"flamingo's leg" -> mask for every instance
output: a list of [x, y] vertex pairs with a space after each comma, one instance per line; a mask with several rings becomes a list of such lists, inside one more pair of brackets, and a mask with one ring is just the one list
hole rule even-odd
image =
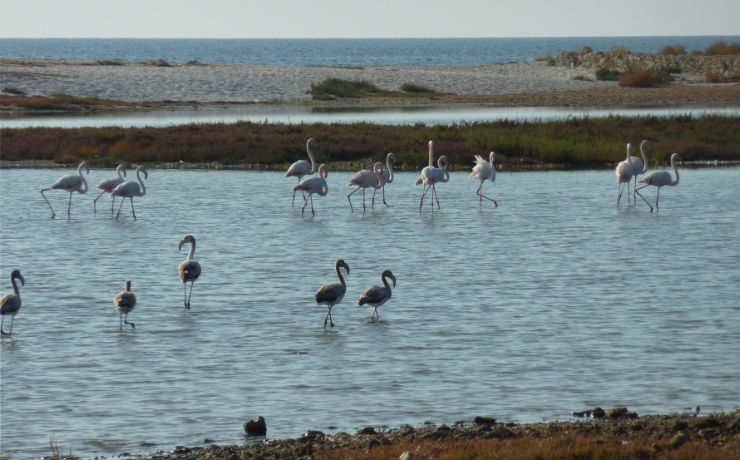
[[119, 218], [121, 209], [123, 204], [125, 200], [126, 199], [122, 198], [119, 207], [119, 209], [116, 215], [116, 219], [118, 219]]
[[351, 207], [352, 213], [353, 211], [353, 206], [351, 202], [350, 196], [356, 192], [356, 191], [360, 190], [361, 187], [359, 185], [355, 190], [349, 193], [347, 197]]
[[646, 203], [650, 208], [651, 212], [653, 211], [653, 208], [651, 204], [640, 192], [641, 189], [647, 186], [647, 184], [635, 189], [635, 193], [641, 197]]
[[133, 197], [131, 195], [130, 199], [132, 210], [132, 214], [135, 221], [136, 219], [136, 217], [134, 209], [133, 201]]
[[70, 191], [69, 193], [70, 193], [68, 204], [68, 220], [72, 219], [71, 218], [71, 207], [72, 193], [74, 193]]
[[51, 218], [54, 219], [55, 217], [55, 213], [50, 203], [46, 197], [45, 196], [44, 192], [50, 190], [49, 188], [45, 189], [42, 189], [41, 192], [43, 198], [44, 198], [52, 213], [52, 214]]
[[107, 191], [103, 190], [94, 200], [94, 216], [96, 213], [96, 203], [99, 198]]

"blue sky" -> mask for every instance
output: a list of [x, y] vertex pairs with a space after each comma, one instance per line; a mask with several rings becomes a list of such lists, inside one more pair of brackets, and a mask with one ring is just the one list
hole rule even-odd
[[740, 0], [610, 0], [510, 0], [374, 0], [361, 2], [348, 0], [0, 0], [0, 37], [52, 37], [229, 38], [320, 38], [411, 37], [533, 37], [578, 36], [690, 35], [740, 35]]

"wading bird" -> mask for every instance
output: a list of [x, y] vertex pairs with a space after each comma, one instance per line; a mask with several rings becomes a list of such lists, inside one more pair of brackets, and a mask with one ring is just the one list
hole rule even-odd
[[392, 297], [392, 291], [387, 279], [388, 278], [392, 279], [394, 288], [396, 285], [396, 279], [390, 270], [384, 270], [381, 275], [384, 286], [373, 286], [364, 291], [358, 301], [358, 305], [362, 306], [362, 305], [367, 304], [375, 308], [371, 318], [379, 319], [377, 308], [387, 302]]
[[[122, 164], [116, 167], [116, 176], [112, 178], [105, 179], [97, 185], [97, 189], [102, 190], [99, 195], [95, 198], [94, 203], [94, 214], [96, 214], [96, 203], [99, 198], [106, 192], [110, 193], [119, 185], [124, 182], [124, 178], [126, 175], [126, 166]], [[112, 197], [111, 214], [115, 213], [114, 212], [114, 205], [115, 197]]]
[[116, 309], [119, 313], [119, 331], [122, 331], [123, 324], [129, 324], [134, 329], [136, 324], [127, 321], [127, 316], [134, 308], [136, 304], [136, 298], [133, 292], [131, 292], [131, 281], [126, 279], [125, 286], [126, 286], [125, 290], [118, 293], [114, 298], [113, 303]]
[[344, 297], [346, 290], [346, 286], [345, 281], [340, 271], [340, 267], [344, 267], [348, 276], [350, 272], [350, 268], [342, 258], [335, 261], [335, 271], [339, 280], [339, 283], [332, 283], [323, 285], [315, 294], [315, 299], [317, 304], [326, 304], [328, 308], [328, 312], [324, 322], [324, 328], [326, 328], [327, 321], [329, 322], [331, 327], [335, 327], [331, 315], [332, 307], [340, 302]]
[[618, 195], [617, 208], [619, 205], [624, 188], [623, 184], [626, 184], [628, 201], [628, 207], [629, 205], [629, 184], [631, 180], [633, 169], [630, 159], [630, 154], [631, 144], [627, 142], [626, 149], [626, 159], [618, 163], [615, 171], [618, 184]]
[[644, 139], [639, 146], [640, 154], [642, 158], [631, 156], [629, 158], [631, 164], [633, 169], [632, 174], [634, 178], [633, 191], [633, 200], [636, 205], [636, 196], [637, 176], [643, 174], [647, 171], [648, 167], [648, 160], [645, 151], [645, 147], [649, 147], [652, 151], [653, 147], [648, 139]]
[[[314, 147], [318, 146], [318, 142], [312, 138], [308, 138], [306, 145], [306, 149], [311, 163], [305, 160], [298, 160], [291, 165], [283, 177], [289, 177], [293, 176], [297, 177], [299, 184], [304, 176], [314, 174], [315, 170], [315, 160], [314, 155], [311, 149], [312, 145]], [[295, 194], [296, 192], [294, 188], [293, 193], [292, 203], [294, 206]]]
[[[198, 261], [193, 260], [196, 246], [195, 236], [191, 235], [187, 235], [180, 241], [178, 249], [181, 250], [182, 246], [187, 243], [191, 244], [187, 259], [180, 263], [178, 267], [178, 273], [184, 287], [184, 305], [186, 309], [190, 309], [190, 300], [194, 283], [198, 278], [201, 272], [201, 267]], [[187, 289], [186, 285], [187, 281], [191, 283], [190, 293], [188, 294], [186, 299]]]
[[294, 193], [299, 190], [309, 193], [307, 198], [304, 195], [304, 206], [302, 207], [301, 214], [303, 216], [306, 207], [309, 201], [311, 202], [312, 215], [315, 215], [312, 197], [314, 193], [318, 193], [321, 196], [325, 196], [328, 192], [328, 185], [325, 178], [328, 176], [328, 172], [326, 164], [321, 164], [318, 169], [318, 177], [306, 178], [293, 188]]
[[[391, 152], [392, 153], [388, 153], [386, 160], [386, 168], [383, 168], [380, 175], [381, 183], [382, 196], [383, 202], [386, 206], [390, 206], [386, 202], [384, 190], [386, 184], [392, 183], [394, 178], [394, 171], [393, 166], [396, 160], [395, 154]], [[371, 207], [374, 208], [374, 201], [377, 190], [377, 188], [374, 189]]]
[[4, 335], [6, 334], [3, 329], [5, 316], [10, 316], [11, 320], [10, 330], [6, 335], [11, 335], [15, 315], [17, 314], [21, 307], [21, 299], [18, 287], [16, 283], [16, 279], [20, 280], [23, 287], [25, 284], [24, 278], [21, 274], [20, 270], [14, 269], [10, 275], [12, 287], [14, 292], [11, 294], [7, 294], [0, 298], [0, 314], [2, 318], [0, 321], [0, 334]]
[[111, 193], [113, 197], [117, 196], [121, 196], [122, 198], [118, 211], [116, 215], [116, 219], [119, 218], [121, 209], [125, 198], [128, 197], [131, 203], [133, 219], [136, 219], [133, 202], [133, 196], [144, 196], [146, 192], [146, 189], [140, 175], [142, 171], [146, 179], [148, 179], [148, 173], [143, 166], [138, 166], [136, 170], [137, 182], [131, 181], [126, 181], [117, 186]]
[[440, 207], [436, 192], [435, 184], [439, 182], [447, 182], [449, 179], [449, 174], [446, 168], [448, 164], [446, 156], [441, 156], [438, 160], [438, 168], [433, 166], [433, 141], [429, 140], [429, 165], [422, 169], [420, 177], [416, 182], [417, 185], [424, 183], [424, 190], [421, 197], [420, 204], [420, 213], [422, 209], [424, 197], [431, 188], [432, 192], [432, 211], [433, 209], [434, 201], [436, 200], [438, 208]]
[[365, 195], [365, 189], [373, 186], [376, 190], [382, 186], [381, 174], [383, 169], [383, 166], [381, 162], [376, 162], [373, 167], [373, 170], [363, 169], [357, 172], [347, 184], [347, 186], [356, 186], [357, 188], [348, 194], [347, 197], [353, 213], [353, 207], [350, 196], [362, 188], [363, 202], [363, 212], [366, 212]]
[[498, 206], [496, 200], [487, 196], [482, 194], [482, 188], [485, 180], [490, 179], [492, 182], [495, 181], [496, 171], [494, 162], [495, 156], [495, 152], [491, 151], [489, 155], [489, 162], [479, 155], [475, 156], [475, 164], [469, 177], [475, 177], [480, 180], [481, 183], [476, 193], [479, 197], [480, 205], [482, 208], [482, 199], [485, 198], [493, 202], [496, 207]]
[[649, 201], [638, 191], [648, 186], [654, 186], [658, 187], [655, 204], [655, 210], [658, 211], [659, 207], [658, 201], [659, 201], [660, 188], [665, 185], [674, 186], [679, 183], [679, 175], [676, 162], [681, 160], [679, 153], [673, 153], [670, 159], [670, 163], [674, 170], [675, 176], [675, 182], [668, 171], [658, 171], [648, 174], [637, 182], [646, 184], [637, 188], [636, 193], [649, 205], [652, 213], [653, 209]]
[[67, 175], [60, 178], [50, 187], [41, 190], [42, 197], [44, 198], [52, 213], [52, 219], [55, 218], [55, 213], [51, 205], [43, 192], [53, 189], [61, 189], [69, 192], [70, 194], [68, 206], [68, 219], [71, 219], [71, 207], [72, 193], [77, 192], [83, 194], [87, 192], [88, 188], [87, 184], [82, 174], [82, 170], [84, 167], [89, 175], [89, 168], [86, 162], [82, 160], [77, 169], [77, 174]]

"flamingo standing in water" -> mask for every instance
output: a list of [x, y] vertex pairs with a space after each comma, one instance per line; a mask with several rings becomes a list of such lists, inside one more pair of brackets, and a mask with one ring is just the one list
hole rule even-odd
[[125, 283], [126, 287], [125, 290], [117, 294], [114, 298], [113, 303], [116, 309], [119, 313], [119, 331], [122, 331], [123, 323], [131, 325], [133, 330], [135, 327], [135, 323], [127, 321], [127, 316], [129, 312], [133, 310], [136, 304], [136, 298], [133, 292], [131, 292], [131, 281], [127, 279]]
[[353, 207], [350, 196], [362, 188], [363, 200], [363, 212], [366, 212], [365, 195], [365, 189], [373, 186], [376, 190], [382, 186], [381, 174], [383, 169], [383, 166], [381, 162], [376, 162], [373, 167], [373, 171], [365, 169], [358, 171], [347, 184], [349, 186], [356, 186], [357, 188], [348, 194], [347, 197], [353, 213]]
[[323, 285], [315, 294], [315, 299], [317, 304], [325, 303], [328, 308], [328, 312], [324, 322], [324, 327], [325, 329], [328, 320], [330, 323], [331, 327], [335, 327], [331, 315], [332, 307], [340, 302], [344, 297], [346, 290], [346, 286], [345, 281], [340, 271], [340, 267], [344, 267], [348, 274], [350, 273], [350, 269], [343, 259], [338, 259], [335, 263], [335, 271], [338, 277], [339, 281], [338, 283], [332, 283]]
[[303, 216], [306, 207], [310, 199], [312, 209], [312, 215], [315, 215], [312, 197], [313, 193], [317, 193], [321, 196], [325, 196], [328, 192], [328, 185], [325, 178], [328, 176], [328, 172], [326, 164], [321, 164], [318, 169], [318, 177], [311, 177], [303, 180], [292, 189], [294, 193], [299, 190], [309, 193], [308, 197], [304, 197], [304, 205], [301, 214]]
[[420, 213], [422, 209], [424, 197], [431, 188], [432, 192], [432, 211], [435, 199], [439, 208], [440, 207], [436, 192], [435, 184], [439, 182], [447, 182], [449, 179], [449, 174], [446, 168], [448, 164], [446, 156], [441, 156], [438, 160], [438, 168], [433, 167], [433, 141], [429, 140], [429, 165], [422, 169], [420, 177], [416, 182], [416, 185], [424, 183], [424, 190], [421, 197], [420, 204]]
[[[293, 176], [297, 177], [299, 184], [304, 176], [314, 174], [315, 170], [315, 160], [314, 155], [311, 149], [312, 146], [318, 146], [318, 142], [312, 138], [308, 138], [306, 145], [306, 150], [310, 160], [310, 164], [307, 160], [298, 160], [291, 165], [283, 177], [288, 177]], [[293, 190], [292, 206], [294, 204], [296, 190]]]
[[[126, 165], [121, 164], [116, 167], [116, 176], [112, 178], [105, 179], [97, 185], [97, 189], [102, 190], [99, 195], [95, 198], [94, 203], [94, 214], [96, 214], [96, 203], [99, 198], [106, 192], [110, 193], [119, 185], [124, 182], [124, 178], [126, 175]], [[115, 213], [114, 212], [114, 196], [112, 200], [111, 210], [111, 214]]]
[[[136, 217], [133, 202], [133, 196], [144, 196], [146, 192], [146, 189], [140, 175], [142, 171], [146, 179], [148, 179], [148, 173], [143, 166], [138, 166], [136, 170], [137, 182], [131, 181], [126, 181], [117, 186], [111, 193], [113, 197], [120, 196], [123, 198], [128, 197], [131, 203], [133, 217], [136, 221]], [[124, 199], [122, 199], [116, 216], [117, 220], [119, 218]]]
[[481, 183], [476, 193], [479, 197], [480, 205], [482, 208], [482, 199], [485, 198], [493, 202], [496, 208], [498, 205], [496, 200], [482, 194], [482, 188], [485, 180], [490, 179], [492, 182], [495, 181], [496, 171], [494, 162], [495, 156], [495, 152], [491, 151], [489, 155], [489, 162], [479, 155], [474, 156], [476, 165], [473, 168], [470, 177], [475, 177], [479, 179]]
[[[386, 184], [392, 183], [394, 178], [394, 171], [393, 166], [396, 161], [395, 154], [391, 152], [387, 154], [386, 161], [386, 168], [383, 168], [380, 175], [382, 195], [383, 202], [386, 206], [390, 206], [386, 202], [384, 190]], [[372, 204], [371, 207], [374, 208], [374, 201], [377, 190], [377, 187], [373, 192]]]
[[394, 288], [396, 285], [396, 278], [390, 270], [384, 270], [381, 275], [384, 286], [373, 286], [364, 291], [358, 301], [358, 305], [362, 306], [362, 305], [367, 304], [375, 308], [371, 318], [379, 319], [379, 315], [377, 312], [377, 308], [387, 302], [392, 297], [392, 290], [386, 278], [392, 279]]
[[679, 183], [679, 175], [676, 163], [677, 159], [679, 161], [682, 159], [678, 153], [673, 153], [670, 159], [670, 163], [674, 170], [675, 175], [675, 179], [674, 181], [668, 171], [655, 171], [639, 180], [638, 182], [646, 184], [637, 188], [636, 192], [650, 207], [652, 213], [653, 207], [643, 195], [638, 191], [648, 186], [656, 186], [658, 189], [655, 204], [655, 210], [658, 211], [659, 207], [658, 203], [659, 199], [660, 188], [665, 185], [674, 186]]
[[14, 269], [10, 276], [13, 289], [13, 293], [4, 295], [0, 299], [0, 315], [2, 316], [2, 320], [0, 320], [0, 334], [4, 335], [6, 334], [3, 329], [5, 316], [11, 316], [11, 321], [10, 330], [6, 335], [11, 335], [15, 315], [17, 314], [21, 307], [21, 299], [18, 287], [16, 283], [16, 279], [20, 280], [22, 285], [26, 285], [24, 278], [21, 274], [20, 270]]
[[631, 144], [627, 142], [626, 149], [626, 159], [618, 163], [618, 164], [615, 170], [619, 191], [618, 196], [617, 207], [619, 207], [620, 200], [625, 187], [621, 186], [626, 183], [628, 202], [629, 207], [629, 185], [633, 172], [633, 168], [630, 159], [630, 154]]
[[77, 174], [70, 175], [66, 175], [58, 179], [51, 187], [43, 189], [40, 192], [48, 205], [52, 213], [51, 219], [55, 218], [55, 213], [51, 205], [43, 192], [53, 189], [62, 189], [68, 191], [70, 194], [68, 206], [68, 219], [71, 219], [71, 201], [73, 192], [77, 192], [83, 194], [87, 192], [88, 188], [87, 184], [82, 174], [82, 170], [84, 167], [89, 175], [89, 168], [86, 162], [82, 160], [77, 169]]
[[[183, 284], [184, 288], [184, 305], [186, 309], [190, 309], [190, 300], [192, 293], [193, 284], [198, 278], [201, 272], [201, 267], [198, 261], [193, 260], [196, 244], [195, 237], [192, 235], [187, 235], [179, 242], [179, 250], [181, 250], [182, 246], [187, 243], [191, 244], [187, 259], [178, 266], [178, 273]], [[190, 294], [185, 298], [187, 288], [186, 285], [187, 282], [191, 282]]]
[[636, 205], [636, 196], [637, 176], [646, 172], [648, 168], [648, 162], [647, 157], [645, 151], [645, 147], [650, 147], [651, 151], [654, 148], [648, 139], [644, 139], [639, 146], [640, 154], [642, 158], [632, 156], [628, 157], [633, 169], [632, 174], [634, 178], [633, 193], [633, 200]]

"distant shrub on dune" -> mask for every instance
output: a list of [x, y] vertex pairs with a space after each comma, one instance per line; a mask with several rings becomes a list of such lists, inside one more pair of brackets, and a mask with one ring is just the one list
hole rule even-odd
[[713, 44], [705, 50], [704, 54], [709, 55], [729, 55], [740, 54], [740, 43], [733, 43], [729, 44], [724, 41], [720, 41]]
[[686, 55], [687, 53], [685, 47], [682, 45], [668, 45], [659, 50], [658, 55]]
[[406, 82], [401, 85], [400, 89], [405, 92], [416, 93], [434, 93], [434, 90], [427, 87], [410, 82]]
[[620, 57], [625, 56], [631, 54], [630, 50], [624, 47], [615, 47], [617, 48], [612, 48], [609, 53], [611, 55], [616, 57]]
[[643, 70], [637, 72], [621, 75], [618, 80], [619, 86], [628, 87], [652, 87], [667, 85], [672, 79], [669, 74], [659, 71]]
[[367, 80], [345, 80], [337, 78], [329, 78], [319, 83], [312, 84], [310, 89], [307, 93], [316, 99], [321, 99], [325, 100], [339, 98], [356, 98], [382, 95], [385, 92]]
[[717, 72], [708, 72], [705, 76], [705, 82], [710, 83], [728, 83], [731, 81], [730, 78], [721, 73]]
[[604, 81], [617, 81], [620, 76], [620, 72], [615, 70], [611, 70], [604, 68], [600, 68], [595, 71], [595, 76], [597, 80]]

